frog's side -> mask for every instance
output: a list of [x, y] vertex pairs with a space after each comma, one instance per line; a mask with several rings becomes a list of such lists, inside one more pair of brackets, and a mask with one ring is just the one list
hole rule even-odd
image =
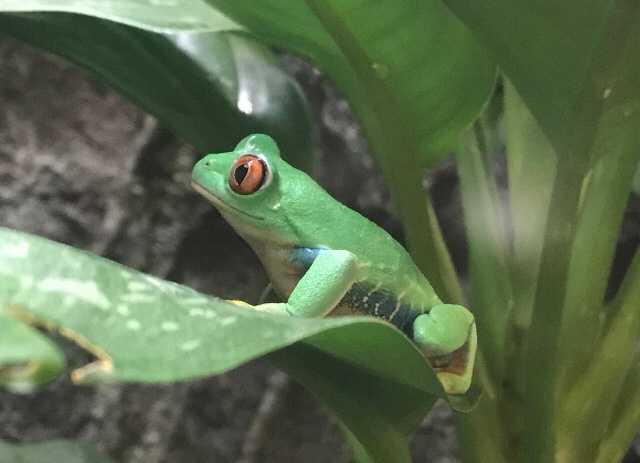
[[356, 212], [336, 201], [309, 177], [281, 159], [276, 144], [266, 135], [252, 135], [242, 140], [233, 152], [209, 155], [197, 163], [193, 171], [193, 187], [211, 202], [232, 226], [252, 247], [262, 262], [276, 291], [285, 299], [286, 303], [258, 305], [256, 309], [291, 315], [313, 317], [343, 314], [364, 314], [379, 317], [391, 322], [417, 343], [437, 372], [439, 378], [449, 393], [464, 393], [469, 386], [476, 351], [476, 336], [474, 318], [463, 306], [443, 304], [427, 280], [417, 268], [408, 254], [389, 234]]

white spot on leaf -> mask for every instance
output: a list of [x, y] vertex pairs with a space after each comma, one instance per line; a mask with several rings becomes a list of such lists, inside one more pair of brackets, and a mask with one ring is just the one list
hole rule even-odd
[[197, 304], [195, 305], [200, 305], [204, 304], [208, 302], [206, 298], [202, 297], [190, 297], [186, 298], [181, 298], [181, 304], [186, 305], [192, 305]]
[[119, 314], [123, 316], [127, 316], [130, 315], [130, 311], [128, 307], [126, 305], [120, 304], [119, 304], [116, 309], [116, 310]]
[[177, 323], [169, 321], [161, 323], [161, 329], [164, 331], [168, 332], [177, 331], [179, 327]]
[[146, 290], [148, 287], [147, 285], [138, 281], [132, 281], [127, 284], [127, 288], [131, 291], [133, 292]]
[[238, 318], [231, 316], [233, 317], [226, 317], [220, 320], [220, 324], [223, 326], [227, 326], [234, 323], [237, 319]]
[[141, 325], [139, 321], [134, 319], [129, 319], [126, 324], [126, 328], [132, 331], [136, 331], [140, 330], [141, 326]]
[[110, 304], [109, 300], [93, 281], [83, 281], [74, 279], [66, 278], [48, 277], [41, 281], [38, 286], [41, 291], [61, 293], [75, 296], [76, 298], [105, 310], [109, 308]]
[[122, 296], [122, 299], [127, 302], [132, 303], [137, 303], [148, 302], [152, 301], [154, 297], [150, 294], [138, 293], [127, 293]]
[[25, 241], [18, 241], [13, 243], [6, 243], [0, 246], [0, 255], [11, 258], [26, 258], [29, 253], [29, 243]]
[[191, 341], [184, 342], [180, 347], [181, 350], [186, 351], [191, 351], [195, 349], [201, 344], [201, 340], [189, 340]]
[[34, 281], [35, 282], [33, 277], [29, 275], [20, 275], [19, 277], [19, 281], [22, 288], [23, 289], [28, 289], [30, 288], [34, 285]]

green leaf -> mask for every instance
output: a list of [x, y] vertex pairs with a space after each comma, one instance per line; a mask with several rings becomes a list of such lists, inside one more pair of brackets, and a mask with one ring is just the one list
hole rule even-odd
[[35, 330], [12, 318], [0, 312], [0, 356], [0, 387], [4, 387], [14, 392], [30, 392], [38, 385], [46, 382], [56, 377], [64, 367], [64, 359], [62, 355], [52, 342]]
[[0, 11], [13, 12], [60, 12], [73, 13], [92, 16], [146, 29], [168, 32], [173, 31], [214, 31], [239, 30], [239, 26], [216, 10], [211, 8], [202, 0], [77, 0], [73, 1], [65, 0], [3, 0], [0, 6]]
[[568, 155], [567, 151], [573, 151], [572, 156], [582, 157], [587, 155], [588, 149], [576, 150], [591, 144], [602, 112], [614, 105], [628, 105], [628, 110], [637, 111], [640, 100], [640, 88], [637, 84], [637, 65], [640, 55], [637, 45], [637, 34], [640, 23], [640, 5], [634, 0], [569, 0], [561, 2], [546, 0], [531, 2], [524, 0], [493, 0], [482, 2], [469, 2], [462, 0], [445, 0], [446, 4], [476, 35], [488, 48], [520, 94], [561, 156]]
[[84, 443], [60, 440], [37, 443], [19, 444], [10, 444], [6, 442], [0, 441], [0, 460], [4, 463], [102, 463], [112, 463], [112, 460], [100, 454], [89, 445]]
[[[198, 293], [188, 288], [143, 274], [84, 252], [39, 238], [0, 228], [0, 307], [8, 307], [22, 319], [59, 332], [95, 355], [98, 360], [73, 372], [71, 378], [80, 383], [115, 381], [164, 382], [181, 380], [221, 373], [259, 356], [271, 353], [272, 358], [330, 406], [376, 461], [389, 461], [385, 441], [392, 449], [406, 442], [407, 435], [414, 430], [437, 397], [446, 397], [434, 373], [414, 344], [392, 325], [372, 317], [337, 317], [325, 319], [308, 319], [267, 314]], [[451, 404], [461, 409], [467, 406], [462, 397]], [[0, 338], [4, 337], [5, 325], [0, 325]]]
[[58, 13], [24, 15], [0, 14], [0, 31], [63, 56], [84, 67], [160, 120], [177, 134], [203, 152], [222, 151], [231, 148], [249, 132], [265, 132], [277, 139], [285, 155], [291, 162], [308, 171], [311, 165], [311, 132], [309, 115], [304, 98], [297, 84], [281, 69], [268, 49], [247, 37], [229, 33], [198, 33], [158, 34], [91, 17]]
[[[416, 153], [393, 153], [395, 157], [407, 156], [425, 163], [432, 162], [430, 158], [451, 146], [461, 129], [469, 125], [479, 112], [491, 91], [495, 76], [495, 68], [463, 25], [437, 0], [417, 2], [404, 0], [400, 1], [375, 2], [370, 0], [286, 2], [272, 0], [250, 3], [227, 0], [208, 0], [210, 4], [245, 26], [258, 37], [308, 56], [337, 82], [363, 119], [367, 130], [374, 141], [384, 135], [373, 136], [372, 131], [382, 127], [375, 127], [368, 121], [374, 116], [383, 126], [385, 135], [401, 128], [420, 150]], [[377, 107], [376, 101], [383, 93], [385, 102], [391, 102], [391, 106]], [[371, 93], [375, 89], [381, 90], [382, 94]], [[392, 154], [381, 152], [385, 157]], [[380, 109], [380, 114], [371, 114]]]

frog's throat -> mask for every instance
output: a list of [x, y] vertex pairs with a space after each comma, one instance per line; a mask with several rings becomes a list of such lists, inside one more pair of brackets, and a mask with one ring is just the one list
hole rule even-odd
[[262, 221], [264, 218], [259, 216], [248, 213], [231, 205], [226, 203], [219, 198], [213, 194], [203, 186], [198, 183], [194, 180], [192, 180], [191, 185], [194, 190], [201, 195], [215, 206], [216, 208], [247, 216], [253, 219]]

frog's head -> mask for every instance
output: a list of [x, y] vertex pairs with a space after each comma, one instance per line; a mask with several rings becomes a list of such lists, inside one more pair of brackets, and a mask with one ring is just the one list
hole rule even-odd
[[[292, 233], [284, 211], [287, 185], [298, 183], [296, 177], [307, 177], [304, 173], [292, 167], [281, 159], [279, 150], [273, 139], [266, 135], [256, 134], [247, 137], [240, 142], [233, 151], [219, 154], [209, 154], [195, 164], [192, 174], [192, 186], [215, 206], [230, 224], [239, 231], [255, 230], [276, 233], [283, 239]], [[283, 175], [288, 180], [283, 182]]]

